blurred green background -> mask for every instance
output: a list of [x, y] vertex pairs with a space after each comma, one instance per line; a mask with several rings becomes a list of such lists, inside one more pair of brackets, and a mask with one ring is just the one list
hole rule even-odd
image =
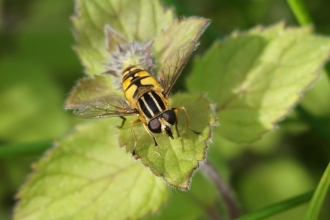
[[[25, 180], [31, 169], [31, 164], [43, 154], [42, 148], [49, 146], [49, 141], [61, 138], [70, 131], [75, 123], [82, 121], [62, 109], [64, 101], [77, 79], [83, 76], [83, 69], [73, 49], [75, 43], [72, 25], [69, 19], [74, 10], [74, 1], [10, 0], [0, 0], [0, 143], [1, 147], [14, 146], [23, 153], [7, 153], [0, 156], [0, 219], [10, 219], [15, 202], [14, 195]], [[329, 71], [304, 95], [302, 103], [285, 119], [279, 123], [278, 129], [266, 135], [258, 143], [243, 145], [225, 144], [219, 148], [210, 148], [209, 153], [213, 161], [218, 161], [235, 192], [244, 212], [250, 212], [271, 204], [303, 193], [315, 188], [329, 161], [330, 155], [330, 77]], [[299, 26], [285, 0], [179, 0], [163, 0], [165, 5], [175, 9], [180, 17], [195, 15], [212, 19], [211, 25], [201, 39], [201, 44], [196, 54], [200, 55], [217, 39], [223, 39], [235, 30], [247, 30], [257, 25], [271, 25], [283, 20], [289, 26]], [[305, 1], [306, 7], [314, 23], [316, 34], [330, 35], [330, 1], [325, 0]], [[306, 215], [306, 205], [305, 205], [276, 216], [270, 219], [301, 219]], [[176, 88], [182, 90], [184, 86], [184, 76], [190, 73], [188, 67]], [[330, 209], [324, 208], [320, 219], [330, 219]], [[330, 201], [328, 197], [324, 207], [330, 207]]]

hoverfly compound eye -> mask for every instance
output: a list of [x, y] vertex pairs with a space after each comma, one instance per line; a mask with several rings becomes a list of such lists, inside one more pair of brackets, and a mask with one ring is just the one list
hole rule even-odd
[[154, 133], [160, 133], [161, 131], [161, 125], [160, 121], [156, 118], [154, 119], [152, 119], [148, 124], [148, 126], [149, 130], [153, 132]]
[[176, 121], [176, 115], [174, 111], [172, 110], [168, 110], [163, 113], [163, 117], [169, 124], [174, 125]]

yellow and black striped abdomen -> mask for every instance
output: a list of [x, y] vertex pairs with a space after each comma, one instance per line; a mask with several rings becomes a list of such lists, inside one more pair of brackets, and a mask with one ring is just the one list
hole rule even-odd
[[147, 87], [152, 88], [156, 87], [159, 88], [161, 87], [157, 80], [148, 73], [148, 72], [137, 66], [132, 66], [125, 69], [122, 76], [122, 85], [126, 100], [130, 103], [132, 104], [134, 99], [138, 98], [137, 97], [138, 92], [141, 88], [145, 88]]

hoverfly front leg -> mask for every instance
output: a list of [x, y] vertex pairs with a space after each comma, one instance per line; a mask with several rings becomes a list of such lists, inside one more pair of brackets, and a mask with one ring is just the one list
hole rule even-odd
[[[187, 125], [187, 126], [190, 130], [196, 134], [202, 134], [201, 132], [195, 131], [195, 130], [191, 128], [189, 118], [186, 110], [184, 106], [180, 107], [174, 108], [171, 109], [177, 114], [175, 115], [178, 115], [178, 111], [181, 110], [183, 110], [185, 114]], [[177, 118], [176, 123], [175, 127], [176, 126], [177, 133], [179, 137], [180, 137], [177, 126], [178, 122], [178, 116]]]
[[143, 124], [143, 125], [145, 129], [148, 133], [153, 139], [155, 144], [155, 147], [159, 146], [158, 145], [158, 143], [155, 137], [151, 132], [146, 124]]
[[120, 126], [118, 126], [116, 127], [120, 129], [121, 128], [122, 128], [126, 120], [127, 119], [123, 116], [119, 116], [122, 120], [122, 122]]

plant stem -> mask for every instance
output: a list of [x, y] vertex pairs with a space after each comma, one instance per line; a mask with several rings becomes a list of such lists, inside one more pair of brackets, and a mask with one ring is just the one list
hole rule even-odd
[[0, 146], [0, 158], [6, 158], [33, 153], [38, 153], [42, 152], [52, 146], [52, 141], [46, 140], [48, 141], [42, 141], [29, 143], [25, 143], [9, 144]]
[[240, 210], [237, 202], [233, 195], [233, 194], [229, 186], [222, 176], [218, 173], [214, 166], [208, 161], [207, 161], [201, 165], [201, 169], [204, 174], [214, 183], [223, 199], [226, 205], [226, 210], [228, 210], [229, 219], [233, 219], [239, 216], [240, 216], [241, 211]]
[[323, 204], [328, 191], [329, 191], [330, 185], [330, 163], [329, 163], [323, 175], [322, 176], [320, 181], [316, 189], [309, 206], [308, 212], [306, 218], [306, 220], [315, 220], [317, 219]]
[[302, 0], [287, 0], [288, 5], [290, 6], [291, 10], [295, 16], [295, 17], [300, 25], [303, 26], [312, 24], [312, 21], [306, 8]]

